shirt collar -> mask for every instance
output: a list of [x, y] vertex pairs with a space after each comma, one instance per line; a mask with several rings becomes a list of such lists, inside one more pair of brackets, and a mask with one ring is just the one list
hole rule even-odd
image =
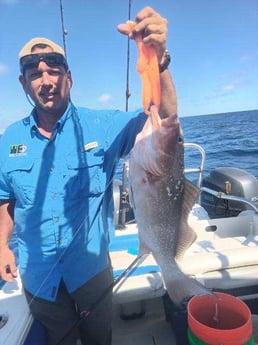
[[[62, 129], [66, 121], [72, 114], [74, 110], [74, 105], [70, 102], [66, 110], [56, 124], [54, 131], [61, 132]], [[37, 118], [37, 114], [35, 106], [31, 112], [30, 117], [28, 118], [30, 122], [29, 123], [32, 135], [34, 132], [38, 130]]]

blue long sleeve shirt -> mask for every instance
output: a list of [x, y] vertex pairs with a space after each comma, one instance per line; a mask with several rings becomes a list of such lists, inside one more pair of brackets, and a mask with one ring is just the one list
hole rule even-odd
[[38, 131], [35, 110], [28, 117], [9, 126], [0, 140], [0, 200], [15, 199], [15, 229], [18, 239], [19, 269], [24, 287], [33, 294], [47, 300], [55, 300], [60, 280], [64, 279], [68, 290], [72, 292], [103, 270], [109, 265], [108, 251], [109, 235], [113, 230], [113, 191], [112, 181], [119, 159], [130, 152], [137, 134], [142, 128], [146, 118], [144, 113], [128, 113], [111, 110], [94, 110], [76, 107], [71, 103], [56, 125], [51, 139], [46, 138]]

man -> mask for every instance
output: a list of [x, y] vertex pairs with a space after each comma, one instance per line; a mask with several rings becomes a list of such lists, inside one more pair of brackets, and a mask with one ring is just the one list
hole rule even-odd
[[[128, 154], [133, 146], [136, 135], [142, 128], [146, 118], [145, 113], [129, 113], [107, 110], [100, 111], [77, 107], [70, 101], [70, 90], [72, 86], [72, 77], [62, 48], [50, 40], [43, 38], [35, 38], [25, 45], [19, 54], [21, 74], [19, 79], [25, 92], [33, 101], [35, 105], [30, 115], [8, 127], [0, 142], [0, 275], [3, 280], [10, 281], [17, 276], [15, 258], [7, 243], [14, 229], [18, 235], [19, 269], [28, 302], [32, 313], [47, 328], [49, 345], [57, 344], [62, 338], [62, 344], [76, 345], [76, 339], [80, 337], [82, 344], [93, 345], [111, 345], [112, 299], [112, 291], [107, 295], [90, 316], [66, 336], [67, 331], [78, 321], [81, 312], [88, 309], [98, 299], [113, 280], [110, 265], [108, 250], [109, 233], [113, 227], [112, 179], [119, 159]], [[154, 45], [160, 64], [161, 92], [160, 116], [164, 117], [176, 113], [176, 97], [173, 83], [168, 68], [166, 49], [167, 21], [151, 8], [147, 6], [137, 14], [135, 28], [131, 32], [126, 25], [120, 25], [119, 31], [132, 37], [141, 34], [146, 45]]]

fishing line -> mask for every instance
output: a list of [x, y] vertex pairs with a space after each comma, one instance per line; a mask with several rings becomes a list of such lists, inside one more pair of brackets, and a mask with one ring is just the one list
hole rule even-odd
[[32, 107], [36, 107], [34, 103], [28, 93], [26, 93], [26, 97], [29, 103]]
[[[113, 287], [119, 283], [122, 279], [133, 267], [142, 256], [138, 256], [121, 274], [102, 294], [96, 302], [90, 307], [88, 311], [83, 311], [80, 315], [80, 319], [65, 335], [65, 336], [57, 343], [61, 345], [61, 341], [76, 327], [77, 327], [77, 323], [80, 324], [84, 319], [88, 317], [91, 313], [104, 298], [110, 291]], [[45, 282], [47, 281], [57, 265], [59, 261], [66, 253], [75, 238], [76, 237], [86, 221], [89, 219], [90, 215], [88, 214], [86, 218], [80, 224], [74, 234], [69, 244], [60, 255], [56, 260], [52, 267], [41, 283], [37, 291], [33, 294], [32, 299], [28, 302], [28, 306], [30, 306], [40, 291]], [[107, 184], [103, 192], [102, 198], [99, 203], [99, 206], [95, 215], [91, 222], [90, 227], [89, 225], [88, 231], [90, 230], [93, 224], [102, 205], [103, 199], [107, 190], [113, 182], [113, 177]], [[98, 200], [96, 198], [91, 201], [90, 206], [94, 205]], [[94, 179], [97, 172], [91, 177]]]
[[[78, 227], [73, 236], [69, 244], [60, 255], [56, 260], [52, 267], [46, 276], [41, 283], [38, 289], [33, 296], [30, 302], [29, 301], [29, 306], [33, 301], [36, 296], [37, 296], [41, 289], [44, 284], [48, 279], [58, 264], [58, 263], [66, 253], [69, 248], [83, 226], [88, 219], [89, 219], [90, 215], [88, 214], [87, 216], [81, 223]], [[108, 189], [113, 180], [114, 179], [110, 180], [105, 189], [103, 192], [102, 198], [99, 204], [99, 206], [94, 217], [91, 222], [90, 227], [89, 225], [88, 231], [90, 230], [97, 216], [99, 210], [102, 204], [103, 199], [105, 195], [106, 190]], [[93, 205], [94, 201], [96, 204], [97, 200], [98, 199], [94, 199], [93, 201], [92, 199], [91, 205]]]
[[[34, 299], [41, 290], [41, 289], [44, 284], [49, 278], [52, 273], [58, 264], [58, 263], [66, 253], [69, 248], [81, 229], [84, 225], [86, 221], [88, 221], [90, 214], [88, 214], [82, 221], [79, 225], [72, 238], [69, 244], [59, 256], [46, 276], [41, 283], [38, 289], [31, 300], [29, 306], [33, 301]], [[94, 223], [102, 205], [103, 200], [106, 192], [113, 182], [114, 176], [106, 185], [104, 191], [102, 192], [102, 196], [95, 214], [88, 228], [89, 232]], [[99, 201], [95, 198], [90, 200], [89, 206], [95, 205], [93, 204]], [[76, 108], [75, 108], [72, 103], [72, 108], [75, 116], [78, 116]], [[96, 171], [91, 177], [92, 180], [96, 179], [98, 171]]]
[[82, 322], [83, 321], [91, 315], [91, 314], [96, 308], [103, 300], [113, 289], [128, 273], [129, 272], [133, 270], [137, 263], [142, 257], [144, 254], [142, 255], [138, 255], [124, 271], [109, 285], [99, 297], [88, 309], [81, 312], [80, 315], [80, 319], [74, 323], [74, 324], [56, 344], [57, 345], [61, 345], [63, 341], [73, 330], [79, 326]]

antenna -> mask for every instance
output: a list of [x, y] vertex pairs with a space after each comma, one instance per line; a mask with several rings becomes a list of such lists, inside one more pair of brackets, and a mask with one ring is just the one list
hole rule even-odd
[[61, 18], [62, 32], [63, 42], [63, 46], [66, 58], [67, 58], [66, 43], [66, 37], [68, 33], [66, 29], [65, 30], [64, 21], [64, 15], [63, 4], [62, 0], [60, 0], [60, 10]]
[[[128, 108], [129, 98], [131, 95], [129, 88], [129, 78], [130, 60], [130, 39], [128, 36], [127, 47], [127, 63], [126, 80], [126, 103], [125, 110], [128, 111]], [[131, 0], [129, 0], [128, 7], [128, 20], [132, 19], [131, 18]]]

